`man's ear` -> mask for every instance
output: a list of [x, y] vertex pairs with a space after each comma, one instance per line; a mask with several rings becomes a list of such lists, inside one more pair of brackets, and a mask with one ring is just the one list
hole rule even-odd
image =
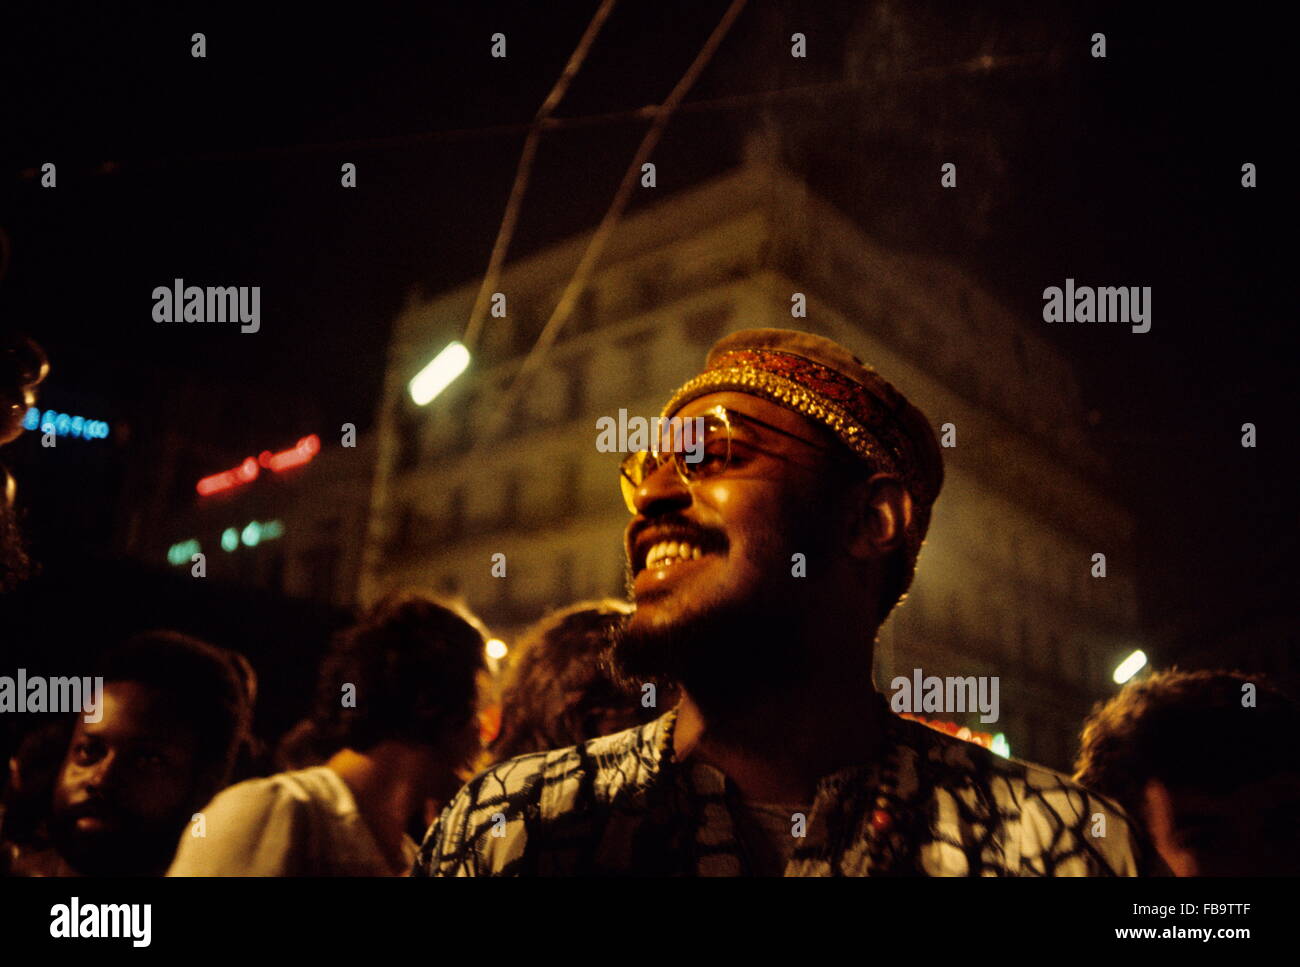
[[846, 548], [851, 556], [859, 559], [880, 558], [904, 545], [906, 532], [912, 524], [914, 509], [911, 494], [897, 477], [890, 474], [880, 473], [855, 485], [851, 494], [846, 530]]

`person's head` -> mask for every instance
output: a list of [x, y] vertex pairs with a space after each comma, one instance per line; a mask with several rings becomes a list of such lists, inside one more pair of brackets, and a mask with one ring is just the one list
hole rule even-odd
[[79, 715], [54, 789], [50, 830], [55, 847], [74, 870], [90, 875], [150, 875], [164, 871], [186, 822], [227, 782], [247, 716], [246, 692], [227, 651], [172, 632], [151, 632], [134, 637], [105, 655], [96, 674], [103, 677], [102, 716], [94, 723]]
[[499, 732], [487, 751], [494, 762], [527, 753], [562, 748], [641, 724], [663, 713], [668, 696], [655, 694], [655, 706], [643, 706], [642, 693], [631, 693], [613, 680], [606, 664], [607, 654], [632, 608], [623, 601], [609, 599], [578, 603], [553, 612], [523, 632], [514, 648], [513, 660], [501, 690], [501, 720]]
[[[35, 403], [37, 386], [48, 375], [49, 366], [42, 348], [14, 327], [0, 321], [0, 447], [22, 434], [22, 425], [27, 411]], [[15, 505], [17, 485], [7, 468], [0, 461], [0, 592], [6, 591], [28, 574], [29, 565], [17, 524]]]
[[1145, 826], [1153, 848], [1175, 876], [1300, 874], [1300, 754], [1294, 741], [1300, 724], [1300, 706], [1261, 677], [1238, 672], [1170, 670], [1130, 684], [1109, 701], [1099, 704], [1085, 721], [1075, 778], [1082, 784], [1114, 799]]
[[704, 371], [673, 394], [662, 415], [686, 420], [683, 438], [704, 421], [703, 458], [693, 465], [686, 458], [697, 454], [632, 455], [623, 465], [624, 492], [633, 515], [624, 536], [636, 611], [614, 653], [621, 676], [631, 682], [668, 679], [681, 683], [697, 699], [705, 692], [753, 697], [764, 688], [781, 688], [805, 675], [826, 675], [846, 661], [869, 670], [874, 632], [908, 588], [942, 478], [942, 458], [927, 420], [881, 377], [838, 344], [807, 333], [771, 329], [736, 332], [712, 347]]
[[314, 718], [322, 748], [333, 750], [347, 748], [363, 754], [381, 743], [393, 743], [424, 752], [422, 774], [415, 777], [427, 797], [444, 800], [460, 785], [455, 771], [472, 761], [478, 750], [478, 674], [485, 668], [483, 626], [469, 613], [416, 592], [397, 592], [381, 600], [360, 622], [337, 636], [320, 669]]
[[8, 761], [8, 781], [0, 808], [0, 835], [5, 840], [24, 845], [45, 845], [53, 789], [65, 759], [73, 726], [72, 718], [60, 717], [39, 725], [23, 736]]

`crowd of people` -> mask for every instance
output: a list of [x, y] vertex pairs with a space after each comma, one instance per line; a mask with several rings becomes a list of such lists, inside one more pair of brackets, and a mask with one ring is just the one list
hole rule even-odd
[[[172, 631], [145, 631], [105, 651], [95, 672], [105, 683], [99, 719], [69, 714], [29, 731], [8, 764], [0, 826], [0, 870], [9, 875], [267, 876], [398, 875], [1252, 875], [1300, 873], [1300, 758], [1291, 739], [1300, 720], [1295, 702], [1257, 674], [1168, 670], [1143, 677], [1097, 708], [1084, 725], [1075, 777], [1010, 758], [893, 714], [870, 677], [877, 631], [908, 591], [945, 473], [931, 424], [887, 380], [835, 342], [809, 333], [767, 329], [731, 333], [711, 349], [703, 370], [672, 395], [662, 415], [700, 421], [703, 445], [690, 455], [667, 440], [624, 459], [620, 479], [631, 517], [625, 535], [631, 604], [610, 600], [571, 604], [521, 634], [500, 677], [488, 671], [485, 627], [464, 605], [412, 591], [389, 594], [334, 640], [318, 671], [313, 712], [269, 749], [253, 732], [258, 677], [243, 655]], [[38, 346], [10, 333], [0, 347], [0, 443], [11, 438], [48, 367]], [[12, 519], [13, 481], [6, 473], [0, 520], [0, 584], [20, 580], [25, 564]]]

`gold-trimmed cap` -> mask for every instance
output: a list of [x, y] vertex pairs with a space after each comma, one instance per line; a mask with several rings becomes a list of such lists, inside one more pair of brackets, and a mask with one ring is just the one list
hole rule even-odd
[[751, 329], [729, 334], [710, 349], [704, 371], [679, 388], [664, 407], [663, 416], [672, 416], [691, 400], [710, 393], [732, 391], [759, 396], [826, 426], [855, 455], [883, 471], [896, 473], [907, 487], [920, 511], [920, 535], [913, 535], [917, 550], [933, 503], [941, 489], [944, 476], [942, 454], [933, 431], [924, 415], [884, 378], [842, 346], [824, 337], [799, 331], [776, 329]]

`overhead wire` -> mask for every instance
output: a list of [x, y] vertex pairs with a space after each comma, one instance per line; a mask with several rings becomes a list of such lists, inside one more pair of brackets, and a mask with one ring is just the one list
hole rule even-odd
[[642, 167], [660, 141], [663, 131], [687, 92], [692, 88], [746, 5], [748, 0], [733, 0], [686, 71], [668, 95], [640, 143], [608, 209], [595, 230], [550, 316], [520, 366], [500, 406], [496, 407], [474, 450], [478, 450], [492, 441], [503, 423], [513, 413], [518, 397], [554, 342], [586, 285], [629, 201]]
[[489, 263], [478, 292], [464, 334], [463, 343], [472, 354], [475, 349], [490, 295], [495, 290], [509, 245], [513, 235], [545, 122], [552, 114], [564, 96], [614, 7], [616, 0], [602, 0], [556, 82], [538, 110], [528, 131], [499, 229], [489, 259]]
[[[114, 175], [163, 168], [175, 164], [193, 164], [264, 160], [307, 153], [332, 153], [377, 150], [496, 137], [509, 137], [530, 132], [536, 120], [468, 128], [446, 129], [407, 134], [329, 142], [311, 142], [223, 152], [206, 152], [163, 159], [140, 159], [122, 158], [94, 163], [88, 167], [93, 175]], [[999, 56], [983, 55], [952, 64], [901, 72], [890, 78], [852, 79], [755, 91], [681, 103], [675, 110], [680, 113], [742, 109], [755, 105], [770, 106], [773, 102], [806, 98], [818, 98], [866, 90], [877, 90], [885, 83], [908, 83], [929, 78], [944, 78], [959, 74], [979, 74], [1052, 62], [1051, 51]], [[568, 117], [548, 117], [539, 125], [543, 132], [562, 131], [605, 125], [653, 120], [664, 106], [651, 104], [624, 110]], [[21, 179], [34, 180], [40, 173], [37, 167], [10, 171]]]

